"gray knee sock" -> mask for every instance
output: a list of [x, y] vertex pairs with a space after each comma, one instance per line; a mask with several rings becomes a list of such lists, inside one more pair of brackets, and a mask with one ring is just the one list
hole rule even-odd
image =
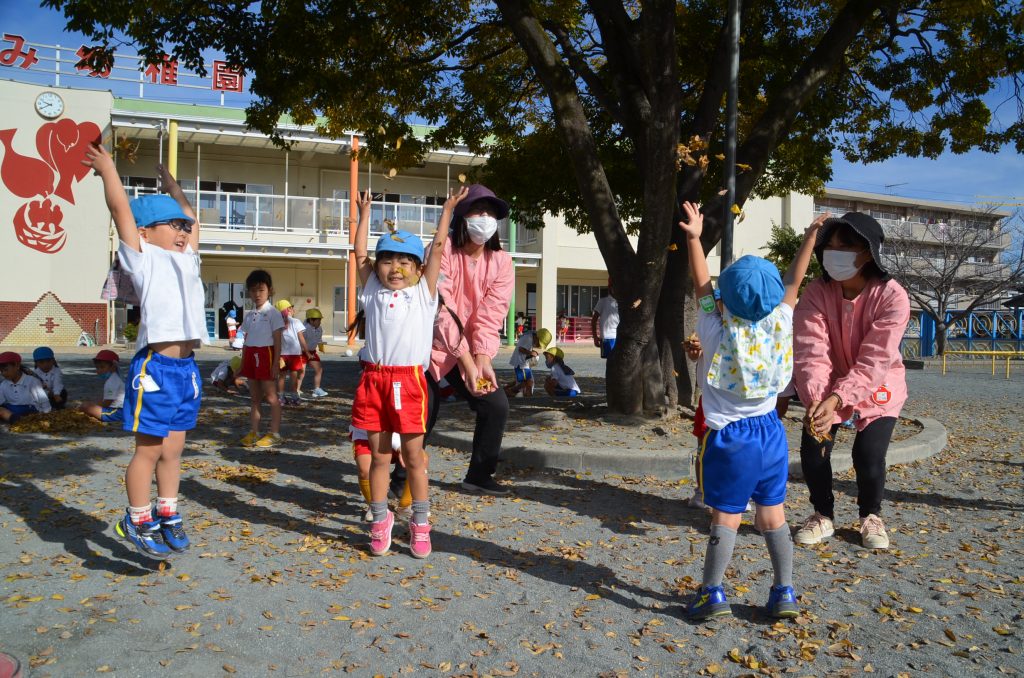
[[774, 585], [792, 586], [793, 550], [793, 542], [789, 526], [785, 524], [773, 530], [766, 530], [762, 532], [769, 552], [774, 572]]
[[732, 556], [737, 532], [723, 525], [712, 525], [708, 546], [706, 551], [703, 575], [703, 585], [707, 587], [722, 585], [725, 572]]
[[413, 500], [411, 505], [412, 509], [412, 521], [418, 525], [423, 525], [428, 523], [428, 517], [430, 505], [430, 500], [417, 501], [419, 500]]
[[386, 519], [388, 510], [386, 499], [385, 501], [375, 502], [371, 501], [370, 506], [373, 516], [373, 522], [379, 522]]

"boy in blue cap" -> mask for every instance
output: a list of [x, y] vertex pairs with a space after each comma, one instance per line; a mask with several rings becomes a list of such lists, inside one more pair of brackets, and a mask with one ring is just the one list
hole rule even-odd
[[367, 246], [371, 197], [369, 191], [359, 196], [360, 216], [354, 240], [355, 261], [360, 282], [363, 288], [361, 299], [365, 312], [365, 345], [362, 351], [363, 371], [354, 397], [351, 420], [352, 427], [366, 430], [372, 457], [370, 470], [371, 552], [374, 556], [386, 555], [390, 549], [394, 515], [386, 506], [392, 456], [391, 433], [400, 433], [402, 456], [412, 497], [412, 514], [409, 525], [409, 545], [413, 557], [424, 558], [431, 553], [428, 483], [423, 445], [428, 411], [426, 371], [430, 364], [434, 319], [438, 306], [437, 282], [440, 274], [441, 257], [455, 206], [469, 194], [465, 186], [445, 201], [429, 257], [425, 262], [423, 242], [417, 234], [393, 230], [382, 235], [377, 243], [374, 261], [370, 260]]
[[[199, 226], [194, 212], [176, 181], [161, 165], [156, 166], [163, 186], [170, 195], [146, 195], [129, 202], [112, 158], [103, 146], [93, 143], [82, 162], [96, 171], [103, 181], [105, 197], [120, 239], [118, 257], [125, 272], [130, 276], [140, 300], [140, 319], [137, 342], [141, 348], [130, 363], [125, 383], [124, 430], [135, 433], [136, 451], [124, 474], [129, 506], [114, 531], [146, 556], [162, 560], [189, 547], [189, 541], [176, 505], [180, 479], [180, 460], [187, 432], [195, 427], [201, 398], [202, 380], [192, 351], [199, 342], [208, 343], [204, 307], [205, 296], [199, 269]], [[155, 473], [157, 482], [157, 516], [152, 515], [151, 488]]]
[[765, 539], [774, 570], [774, 581], [769, 593], [767, 611], [774, 618], [791, 618], [799, 615], [792, 583], [793, 544], [783, 509], [788, 473], [788, 445], [784, 430], [775, 410], [777, 394], [789, 384], [792, 372], [792, 318], [800, 284], [809, 263], [817, 233], [825, 216], [811, 224], [783, 282], [775, 265], [759, 257], [745, 255], [722, 271], [718, 281], [721, 299], [716, 302], [700, 239], [704, 222], [698, 205], [686, 202], [681, 206], [686, 220], [678, 224], [685, 234], [699, 313], [696, 332], [706, 353], [698, 373], [707, 428], [701, 446], [701, 476], [699, 480], [705, 503], [712, 508], [712, 521], [701, 586], [686, 608], [689, 618], [700, 620], [732, 613], [721, 585], [734, 548], [737, 530], [749, 499], [756, 503], [755, 525]]

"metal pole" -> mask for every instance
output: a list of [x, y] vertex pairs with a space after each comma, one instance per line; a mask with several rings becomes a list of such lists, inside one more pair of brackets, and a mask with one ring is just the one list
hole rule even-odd
[[736, 186], [737, 102], [739, 59], [739, 38], [740, 0], [729, 0], [728, 7], [729, 45], [729, 81], [727, 93], [726, 142], [725, 154], [726, 186], [726, 196], [720, 258], [720, 270], [729, 265], [733, 258], [733, 236], [734, 216], [732, 208], [736, 201]]
[[[516, 345], [515, 329], [516, 297], [515, 293], [516, 289], [516, 278], [515, 273], [513, 277], [514, 281], [507, 318], [506, 343], [509, 347]], [[509, 251], [513, 258], [513, 272], [515, 272], [515, 256], [517, 245], [517, 231], [516, 222], [510, 218], [509, 221]]]
[[[359, 218], [358, 209], [358, 151], [359, 147], [358, 138], [354, 134], [351, 138], [349, 208], [348, 238], [350, 245], [346, 268], [346, 315], [348, 327], [354, 324], [356, 315], [356, 288], [357, 280], [354, 247], [356, 226]], [[353, 328], [347, 335], [347, 346], [351, 348], [355, 347], [357, 329]], [[341, 333], [336, 331], [336, 335]]]

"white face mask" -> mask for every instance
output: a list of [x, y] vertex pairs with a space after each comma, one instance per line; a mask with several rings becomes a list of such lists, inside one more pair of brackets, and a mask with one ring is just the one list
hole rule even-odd
[[837, 281], [846, 281], [856, 276], [861, 267], [855, 264], [855, 260], [860, 253], [837, 250], [825, 249], [823, 252], [822, 262], [825, 269], [831, 278]]
[[474, 216], [469, 216], [465, 218], [468, 232], [470, 238], [476, 245], [483, 245], [494, 235], [497, 230], [497, 220], [495, 217], [486, 215], [478, 215]]

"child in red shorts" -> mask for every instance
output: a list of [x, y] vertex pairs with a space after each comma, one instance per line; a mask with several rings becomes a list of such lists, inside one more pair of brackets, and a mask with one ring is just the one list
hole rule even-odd
[[400, 434], [402, 458], [408, 474], [413, 513], [409, 523], [410, 550], [414, 557], [425, 558], [431, 553], [428, 485], [423, 445], [427, 422], [427, 386], [425, 371], [430, 362], [434, 318], [438, 307], [437, 281], [440, 273], [441, 257], [455, 205], [469, 193], [464, 187], [445, 201], [428, 261], [424, 259], [424, 247], [419, 235], [402, 231], [391, 231], [381, 236], [377, 243], [374, 262], [368, 256], [368, 237], [371, 195], [369, 190], [359, 196], [360, 215], [354, 245], [357, 272], [363, 288], [361, 298], [365, 312], [365, 357], [362, 374], [353, 403], [352, 426], [366, 430], [372, 454], [370, 476], [372, 522], [370, 550], [373, 555], [383, 555], [389, 552], [395, 516], [387, 507], [387, 495], [392, 454], [390, 440], [392, 432]]
[[[284, 320], [280, 312], [268, 301], [273, 294], [272, 277], [265, 270], [255, 270], [247, 276], [246, 287], [255, 308], [245, 315], [240, 331], [245, 337], [242, 360], [241, 375], [248, 379], [251, 400], [250, 421], [250, 432], [241, 439], [241, 444], [246, 447], [270, 448], [280, 443], [281, 405], [278, 394], [279, 363], [284, 325]], [[260, 437], [261, 403], [265, 399], [269, 405], [271, 412], [270, 432]]]

